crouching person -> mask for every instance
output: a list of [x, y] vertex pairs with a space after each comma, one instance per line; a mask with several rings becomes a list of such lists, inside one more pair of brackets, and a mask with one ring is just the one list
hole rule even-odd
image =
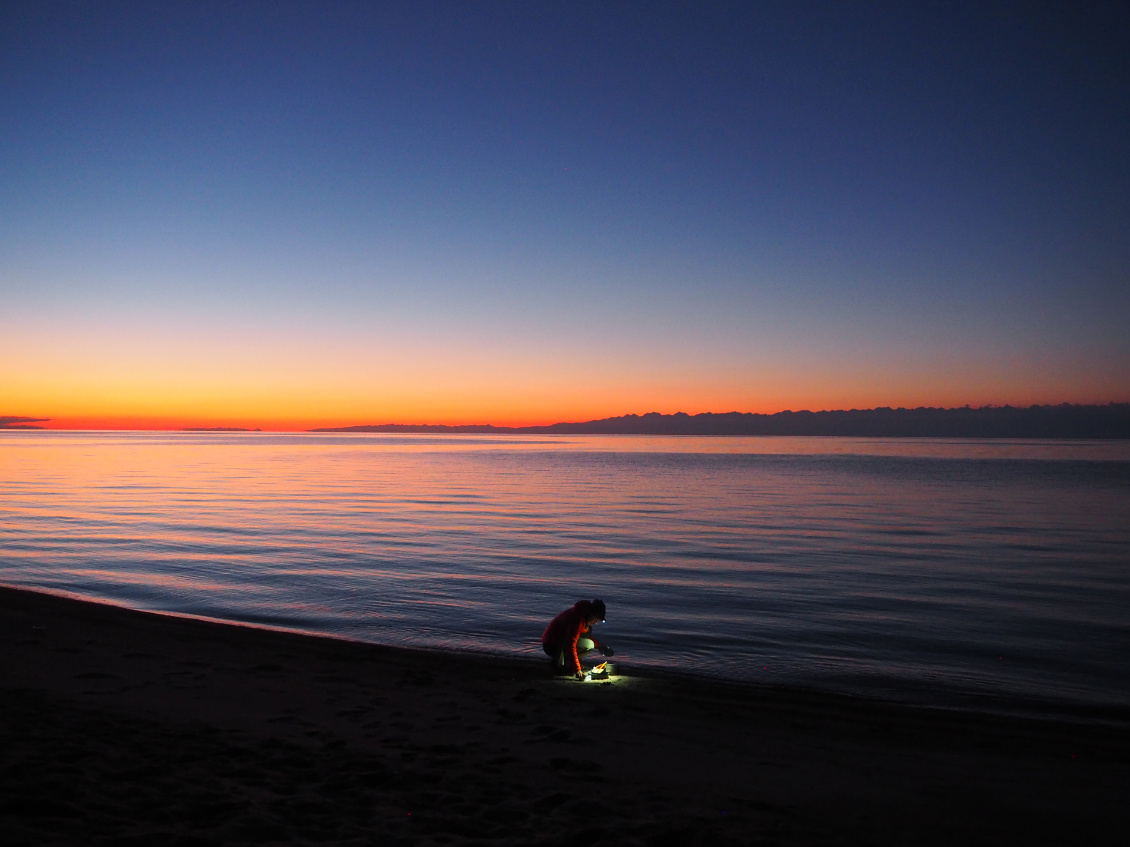
[[580, 661], [581, 656], [595, 649], [610, 658], [614, 652], [611, 648], [597, 641], [592, 633], [592, 627], [605, 621], [606, 606], [601, 599], [579, 601], [570, 608], [563, 611], [552, 620], [542, 635], [543, 650], [551, 659], [555, 672], [574, 675], [578, 679], [584, 679]]

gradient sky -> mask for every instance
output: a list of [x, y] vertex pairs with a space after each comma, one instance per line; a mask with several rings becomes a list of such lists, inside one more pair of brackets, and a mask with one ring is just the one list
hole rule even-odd
[[0, 414], [52, 418], [52, 426], [141, 427], [228, 425], [280, 428], [386, 422], [533, 424], [634, 413], [1130, 401], [1130, 14], [1123, 3], [427, 3], [0, 2]]

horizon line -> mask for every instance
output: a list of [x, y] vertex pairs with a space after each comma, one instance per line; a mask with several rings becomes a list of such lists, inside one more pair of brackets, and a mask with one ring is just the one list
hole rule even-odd
[[[435, 423], [407, 423], [351, 424], [330, 420], [307, 419], [304, 426], [294, 425], [274, 428], [269, 423], [241, 421], [252, 425], [237, 426], [226, 423], [206, 423], [198, 418], [186, 416], [179, 420], [154, 416], [63, 416], [59, 418], [0, 414], [0, 430], [83, 431], [129, 432], [134, 431], [170, 432], [339, 432], [385, 429], [397, 430], [450, 431], [491, 430], [514, 433], [525, 430], [549, 432], [566, 427], [589, 427], [616, 422], [708, 422], [720, 418], [729, 419], [762, 420], [798, 416], [864, 415], [906, 413], [1015, 412], [1086, 410], [1115, 412], [1123, 406], [1130, 415], [1130, 401], [1112, 401], [1105, 403], [1052, 403], [1017, 406], [1008, 403], [977, 406], [884, 406], [844, 409], [785, 409], [772, 413], [730, 411], [689, 413], [681, 411], [670, 413], [654, 412], [634, 413], [584, 420], [558, 421], [548, 424]], [[78, 425], [42, 426], [58, 419], [82, 422]], [[323, 422], [337, 425], [309, 426]], [[131, 420], [142, 425], [128, 425]]]

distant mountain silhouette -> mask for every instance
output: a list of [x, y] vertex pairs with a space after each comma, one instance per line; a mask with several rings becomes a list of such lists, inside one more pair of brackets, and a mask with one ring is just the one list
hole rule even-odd
[[629, 415], [585, 422], [559, 423], [545, 426], [505, 427], [486, 424], [478, 425], [386, 424], [311, 429], [316, 432], [495, 434], [597, 434], [739, 436], [818, 436], [992, 438], [1049, 438], [1130, 439], [1130, 403], [1113, 403], [1105, 405], [1077, 405], [1069, 404], [1022, 407], [997, 406], [949, 408], [880, 408], [864, 410], [812, 411], [785, 411], [773, 414], [740, 413], [660, 414]]
[[0, 416], [0, 429], [42, 429], [45, 427], [36, 426], [35, 423], [49, 421], [50, 419], [35, 418], [16, 416]]

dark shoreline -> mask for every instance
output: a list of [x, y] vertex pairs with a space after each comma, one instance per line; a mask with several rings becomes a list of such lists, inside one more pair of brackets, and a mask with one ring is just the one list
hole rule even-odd
[[[786, 683], [768, 683], [745, 679], [727, 678], [684, 669], [620, 664], [619, 677], [672, 685], [693, 685], [710, 692], [791, 703], [822, 702], [835, 708], [880, 710], [887, 709], [918, 711], [974, 720], [1017, 720], [1041, 723], [1093, 725], [1130, 731], [1130, 706], [1093, 704], [1063, 700], [1026, 698], [1015, 696], [954, 692], [940, 695], [917, 687], [891, 688], [880, 694]], [[445, 660], [467, 664], [486, 664], [504, 671], [539, 673], [542, 665], [540, 654], [535, 658], [471, 650], [447, 652], [433, 648], [385, 644], [357, 640], [333, 634], [247, 621], [226, 620], [179, 613], [138, 610], [114, 601], [84, 597], [71, 592], [26, 587], [0, 583], [0, 593], [9, 591], [34, 594], [128, 613], [191, 621], [204, 625], [270, 632], [285, 636], [386, 651], [423, 661]]]
[[657, 674], [587, 685], [551, 678], [541, 661], [401, 649], [151, 613], [0, 587], [2, 746], [0, 837], [6, 844], [120, 843], [549, 844], [949, 844], [1116, 843], [1130, 821], [1123, 797], [1130, 780], [1130, 732], [1123, 728], [928, 709], [813, 692], [767, 689]]

